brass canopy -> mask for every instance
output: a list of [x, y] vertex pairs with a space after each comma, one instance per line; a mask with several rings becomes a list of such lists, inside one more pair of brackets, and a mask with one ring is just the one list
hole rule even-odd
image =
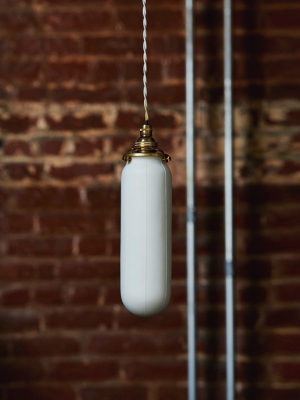
[[132, 157], [136, 157], [151, 156], [161, 157], [162, 160], [167, 162], [171, 161], [171, 157], [163, 152], [162, 150], [158, 149], [158, 146], [152, 136], [152, 129], [151, 124], [145, 123], [140, 130], [140, 137], [135, 144], [133, 148], [131, 148], [128, 152], [124, 154], [122, 159], [126, 162], [128, 161], [130, 162]]

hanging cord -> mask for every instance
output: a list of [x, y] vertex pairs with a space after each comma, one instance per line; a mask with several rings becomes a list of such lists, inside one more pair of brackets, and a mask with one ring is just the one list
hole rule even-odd
[[146, 0], [142, 0], [143, 6], [143, 64], [143, 83], [144, 87], [143, 90], [144, 100], [145, 118], [145, 122], [148, 123], [149, 118], [148, 113], [147, 92], [147, 29], [146, 8]]

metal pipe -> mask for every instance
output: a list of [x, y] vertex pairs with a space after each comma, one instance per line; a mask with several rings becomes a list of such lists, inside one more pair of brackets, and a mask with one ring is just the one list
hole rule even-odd
[[234, 224], [233, 217], [234, 213], [233, 202], [233, 107], [232, 84], [232, 0], [224, 0], [224, 100], [225, 134], [225, 155], [224, 159], [225, 177], [225, 264], [226, 286], [226, 364], [227, 400], [235, 400], [235, 360], [234, 303]]
[[187, 177], [187, 311], [188, 345], [188, 400], [196, 400], [197, 387], [196, 370], [196, 296], [195, 273], [195, 192], [194, 129], [194, 22], [193, 13], [194, 4], [193, 0], [186, 0], [186, 155]]

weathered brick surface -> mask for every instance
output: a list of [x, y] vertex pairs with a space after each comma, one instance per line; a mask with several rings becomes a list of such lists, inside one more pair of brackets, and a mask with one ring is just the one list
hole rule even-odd
[[[184, 0], [154, 0], [148, 1], [148, 94], [150, 118], [159, 146], [172, 155], [173, 191], [173, 290], [170, 305], [162, 314], [147, 320], [128, 314], [121, 302], [119, 288], [120, 180], [123, 165], [122, 154], [134, 143], [143, 120], [142, 93], [142, 17], [140, 0], [71, 0], [2, 0], [0, 8], [0, 157], [0, 396], [1, 400], [187, 400], [186, 283], [185, 253], [186, 249], [185, 90], [185, 63]], [[300, 250], [300, 161], [299, 3], [295, 0], [236, 0], [234, 4], [233, 46], [234, 50], [236, 251], [237, 387], [239, 400], [296, 400], [300, 399], [299, 378], [300, 332], [299, 328]], [[198, 354], [199, 399], [225, 400], [224, 229], [223, 156], [224, 138], [222, 65], [223, 60], [222, 1], [195, 1], [196, 97], [196, 155]]]

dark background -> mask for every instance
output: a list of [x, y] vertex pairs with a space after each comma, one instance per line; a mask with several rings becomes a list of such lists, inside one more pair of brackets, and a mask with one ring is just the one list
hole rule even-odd
[[[129, 314], [121, 303], [119, 292], [119, 229], [121, 156], [137, 139], [143, 119], [142, 76], [142, 13], [140, 0], [0, 0], [0, 87], [1, 169], [0, 362], [0, 400], [187, 400], [186, 346], [185, 195], [185, 16], [183, 0], [148, 0], [148, 72], [149, 111], [155, 137], [162, 148], [172, 156], [173, 188], [173, 289], [171, 303], [164, 312], [154, 318], [142, 319]], [[235, 0], [234, 5], [234, 53], [236, 221], [237, 269], [236, 301], [237, 333], [237, 391], [239, 400], [300, 400], [300, 350], [300, 204], [300, 110], [300, 3], [294, 0]], [[199, 400], [225, 400], [225, 388], [223, 234], [223, 88], [222, 1], [196, 1], [195, 17], [197, 158], [198, 372]]]

